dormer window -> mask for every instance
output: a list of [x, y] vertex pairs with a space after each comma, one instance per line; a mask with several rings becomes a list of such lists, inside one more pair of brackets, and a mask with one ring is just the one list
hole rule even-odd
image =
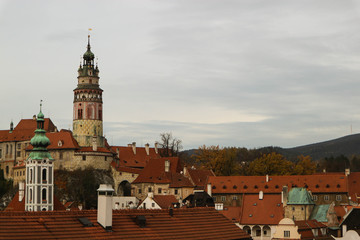
[[329, 188], [331, 186], [328, 184], [327, 183], [326, 188]]
[[223, 189], [226, 189], [227, 188], [225, 184], [223, 187]]
[[61, 147], [62, 147], [63, 143], [60, 139], [58, 142], [58, 146]]
[[253, 187], [256, 189], [259, 187], [256, 185]]

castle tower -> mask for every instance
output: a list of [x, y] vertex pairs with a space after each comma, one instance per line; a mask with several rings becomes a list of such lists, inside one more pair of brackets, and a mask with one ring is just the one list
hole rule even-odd
[[88, 147], [96, 145], [98, 147], [103, 147], [104, 145], [102, 114], [102, 94], [103, 90], [99, 87], [99, 71], [98, 66], [94, 64], [94, 55], [91, 51], [90, 42], [90, 36], [89, 34], [87, 49], [83, 56], [83, 61], [78, 70], [78, 84], [76, 89], [74, 89], [73, 114], [73, 134], [78, 143], [82, 147]]
[[25, 211], [53, 211], [54, 191], [54, 176], [53, 159], [47, 149], [50, 144], [50, 140], [46, 137], [44, 127], [44, 115], [41, 110], [41, 103], [40, 105], [40, 111], [37, 117], [37, 128], [35, 131], [35, 135], [30, 142], [33, 147], [33, 149], [29, 155], [28, 159], [26, 161], [26, 180], [25, 203]]

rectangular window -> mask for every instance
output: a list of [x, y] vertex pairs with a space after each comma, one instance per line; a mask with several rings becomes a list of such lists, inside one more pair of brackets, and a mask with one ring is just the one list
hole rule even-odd
[[217, 197], [215, 195], [213, 198], [214, 203], [215, 202], [217, 201]]
[[0, 149], [0, 158], [2, 158], [2, 149]]
[[286, 238], [290, 238], [290, 231], [284, 231], [284, 237]]
[[223, 203], [215, 203], [215, 209], [218, 210], [223, 210]]
[[148, 189], [148, 192], [152, 192], [152, 190], [150, 186]]
[[155, 203], [152, 203], [152, 207], [154, 208], [155, 207]]
[[20, 157], [21, 155], [21, 151], [17, 151], [17, 157]]
[[174, 192], [175, 195], [179, 194], [178, 193], [178, 189], [175, 189]]
[[318, 200], [318, 196], [317, 195], [313, 195], [312, 198], [313, 201], [317, 201]]
[[238, 200], [238, 196], [233, 196], [232, 199], [234, 200]]
[[342, 196], [340, 195], [336, 195], [336, 201], [341, 201], [342, 200]]
[[17, 147], [17, 149], [21, 149], [21, 144], [18, 144]]
[[160, 188], [158, 188], [158, 194], [161, 194], [162, 193], [162, 189]]
[[142, 193], [142, 189], [140, 187], [138, 190], [138, 194], [141, 194]]
[[324, 200], [327, 201], [329, 200], [329, 195], [324, 195]]
[[221, 196], [221, 201], [224, 202], [226, 201], [226, 196]]
[[86, 160], [86, 156], [84, 154], [82, 157], [83, 162], [84, 161]]

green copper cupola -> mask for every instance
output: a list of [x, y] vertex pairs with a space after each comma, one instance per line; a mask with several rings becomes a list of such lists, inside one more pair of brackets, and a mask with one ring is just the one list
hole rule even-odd
[[45, 120], [44, 119], [44, 115], [42, 112], [42, 103], [40, 103], [40, 111], [38, 115], [37, 116], [37, 128], [35, 131], [35, 135], [31, 140], [30, 142], [33, 147], [33, 149], [29, 156], [32, 159], [42, 159], [47, 158], [53, 160], [53, 159], [47, 149], [47, 148], [50, 144], [50, 140], [49, 139], [46, 135], [46, 131], [44, 129], [44, 124]]

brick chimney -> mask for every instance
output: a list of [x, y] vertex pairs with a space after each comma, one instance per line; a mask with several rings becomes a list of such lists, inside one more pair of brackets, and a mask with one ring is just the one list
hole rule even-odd
[[145, 150], [147, 155], [149, 155], [149, 143], [145, 144]]
[[98, 223], [106, 230], [111, 230], [112, 228], [112, 198], [114, 191], [114, 190], [110, 184], [100, 184], [100, 186], [98, 190], [97, 188], [98, 194], [98, 202], [97, 219]]
[[136, 154], [136, 142], [133, 142], [132, 145], [132, 149], [135, 156]]

